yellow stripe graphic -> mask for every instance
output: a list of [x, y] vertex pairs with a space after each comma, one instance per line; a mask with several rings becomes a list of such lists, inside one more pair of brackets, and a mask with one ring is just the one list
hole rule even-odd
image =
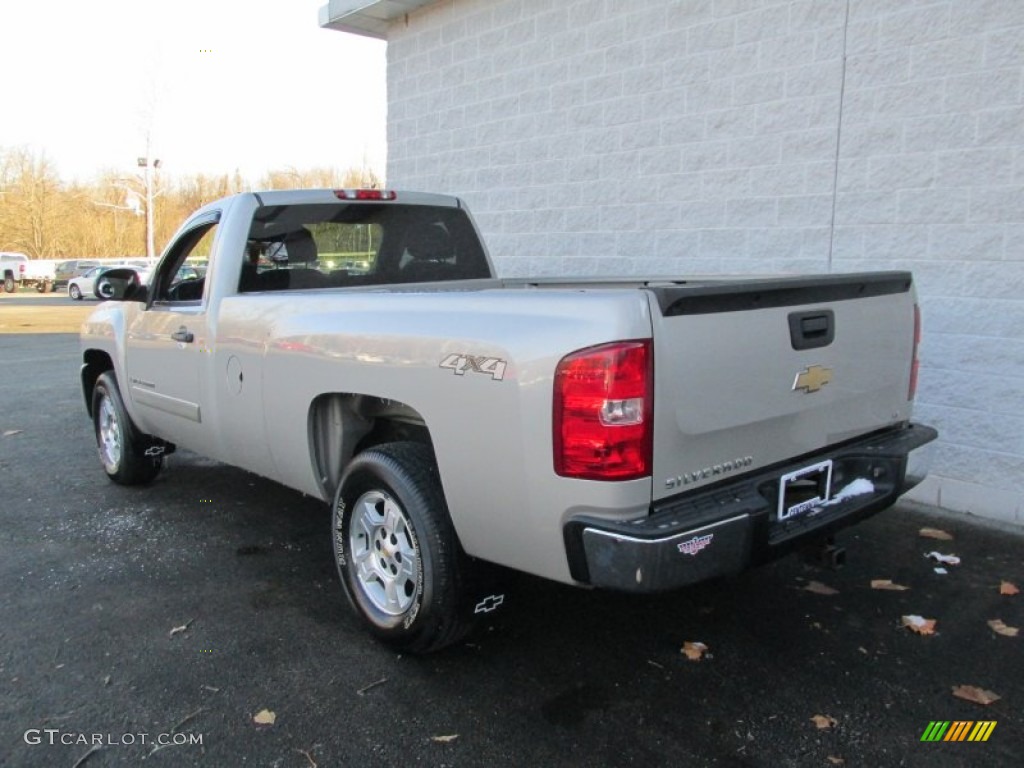
[[996, 721], [979, 721], [972, 732], [969, 740], [974, 741], [987, 741], [991, 735], [996, 725]]

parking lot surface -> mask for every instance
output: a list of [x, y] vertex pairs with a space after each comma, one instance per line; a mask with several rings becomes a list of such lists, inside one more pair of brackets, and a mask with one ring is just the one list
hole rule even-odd
[[[77, 337], [46, 333], [0, 335], [0, 473], [3, 497], [0, 519], [0, 563], [5, 598], [0, 602], [0, 764], [14, 766], [293, 766], [404, 765], [445, 766], [1018, 766], [1024, 744], [1024, 638], [1001, 635], [988, 622], [1024, 626], [1024, 595], [1000, 594], [1003, 581], [1024, 588], [1021, 531], [902, 505], [842, 534], [848, 565], [834, 572], [791, 557], [742, 575], [673, 594], [641, 598], [575, 589], [522, 576], [509, 580], [504, 606], [462, 645], [428, 658], [397, 655], [369, 639], [348, 610], [334, 571], [326, 505], [244, 472], [180, 451], [149, 488], [122, 488], [109, 483], [100, 469], [78, 385]], [[921, 742], [932, 721], [996, 722], [986, 742]], [[985, 706], [952, 695], [961, 684], [994, 692], [1002, 698]], [[936, 620], [933, 634], [917, 634], [901, 624], [909, 614]], [[942, 576], [925, 554], [934, 550], [962, 558]], [[686, 642], [707, 646], [698, 662], [681, 652]], [[925, 526], [950, 533], [952, 541], [923, 538]], [[908, 587], [902, 591], [871, 588], [878, 578]]]

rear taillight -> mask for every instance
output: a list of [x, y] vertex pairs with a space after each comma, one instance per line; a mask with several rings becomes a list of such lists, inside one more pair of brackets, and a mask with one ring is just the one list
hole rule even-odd
[[653, 359], [650, 339], [613, 343], [579, 350], [562, 359], [555, 370], [553, 423], [554, 467], [558, 475], [582, 479], [622, 481], [648, 476], [651, 472], [653, 395]]
[[916, 394], [919, 370], [919, 366], [918, 351], [921, 339], [921, 320], [919, 307], [916, 303], [914, 306], [914, 330], [912, 356], [908, 394], [908, 400], [913, 400]]

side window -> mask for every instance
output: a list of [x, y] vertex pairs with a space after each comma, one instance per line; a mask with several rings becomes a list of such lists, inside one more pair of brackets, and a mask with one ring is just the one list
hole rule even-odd
[[179, 237], [165, 256], [157, 266], [150, 283], [153, 304], [201, 304], [205, 287], [205, 278], [187, 261], [191, 258], [205, 261], [209, 260], [217, 230], [217, 219], [210, 219], [196, 226]]

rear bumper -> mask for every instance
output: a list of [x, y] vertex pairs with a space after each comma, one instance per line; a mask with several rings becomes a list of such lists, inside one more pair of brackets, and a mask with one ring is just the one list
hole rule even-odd
[[[899, 496], [924, 479], [930, 464], [931, 442], [938, 436], [935, 429], [922, 425], [910, 425], [861, 439], [706, 489], [657, 502], [647, 517], [620, 523], [582, 516], [569, 520], [564, 531], [571, 574], [578, 582], [630, 592], [652, 592], [669, 590], [741, 570], [786, 554], [807, 541], [825, 537], [891, 506]], [[832, 499], [788, 520], [778, 521], [777, 509], [780, 479], [789, 473], [829, 459], [832, 463]], [[860, 493], [834, 499], [843, 488], [856, 488]]]

